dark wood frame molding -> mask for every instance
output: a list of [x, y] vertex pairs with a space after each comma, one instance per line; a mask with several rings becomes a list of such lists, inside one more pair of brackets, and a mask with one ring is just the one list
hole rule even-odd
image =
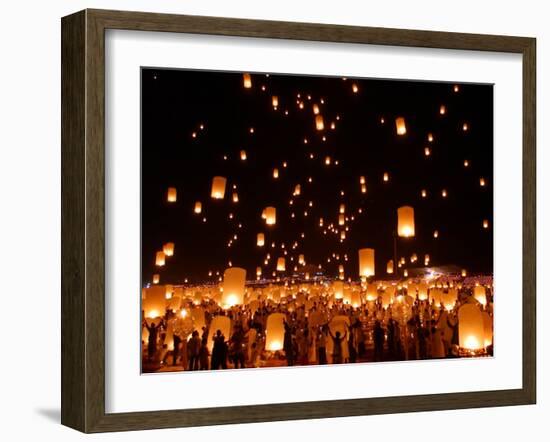
[[[85, 10], [62, 18], [62, 275], [62, 401], [61, 420], [63, 424], [84, 432], [97, 432], [318, 418], [421, 411], [532, 404], [536, 402], [536, 40], [532, 38], [331, 25], [99, 10]], [[300, 40], [518, 53], [522, 55], [523, 71], [523, 371], [523, 385], [520, 389], [294, 403], [110, 414], [105, 412], [104, 252], [105, 248], [105, 134], [104, 81], [106, 29], [153, 31]]]

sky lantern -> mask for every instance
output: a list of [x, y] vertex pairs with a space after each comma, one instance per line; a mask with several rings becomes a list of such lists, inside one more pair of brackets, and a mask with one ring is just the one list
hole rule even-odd
[[154, 274], [152, 280], [153, 284], [158, 284], [160, 281], [160, 275], [158, 274]]
[[316, 130], [320, 131], [324, 130], [324, 121], [322, 115], [316, 115], [315, 120], [315, 122]]
[[243, 76], [243, 84], [244, 88], [249, 89], [252, 87], [252, 82], [251, 75], [248, 73], [244, 73]]
[[262, 247], [264, 246], [265, 242], [265, 237], [264, 233], [258, 233], [257, 236], [257, 246]]
[[366, 294], [366, 300], [370, 302], [375, 301], [379, 298], [378, 297], [377, 286], [374, 284], [369, 284], [367, 285]]
[[167, 191], [167, 202], [172, 203], [177, 201], [177, 191], [175, 187], [169, 187]]
[[236, 305], [242, 304], [244, 300], [245, 287], [246, 273], [245, 269], [237, 267], [230, 267], [225, 270], [223, 277], [223, 284], [222, 305], [226, 308]]
[[286, 269], [285, 258], [283, 257], [279, 257], [277, 261], [277, 265], [276, 270], [282, 272], [284, 272]]
[[194, 207], [194, 213], [196, 214], [200, 214], [202, 211], [202, 203], [200, 201], [196, 201]]
[[266, 328], [266, 337], [265, 346], [266, 350], [271, 351], [278, 351], [283, 349], [284, 339], [284, 331], [285, 313], [272, 313], [267, 317]]
[[262, 269], [259, 265], [257, 268], [256, 266], [256, 275], [257, 277], [261, 277], [262, 273]]
[[318, 115], [320, 113], [320, 109], [318, 105], [319, 104], [313, 104], [313, 111], [314, 115]]
[[445, 105], [441, 105], [439, 111], [440, 115], [445, 115], [446, 113], [446, 107]]
[[367, 188], [366, 184], [361, 184], [361, 193], [365, 194], [367, 192]]
[[438, 230], [434, 230], [433, 234], [433, 238], [437, 238], [436, 239], [439, 237], [439, 233]]
[[479, 181], [480, 186], [483, 187], [486, 185], [486, 182], [484, 178], [482, 176]]
[[226, 178], [218, 176], [215, 176], [212, 181], [211, 196], [214, 199], [223, 199], [225, 194], [226, 182]]
[[469, 130], [469, 126], [468, 123], [464, 122], [462, 126], [462, 130], [465, 132]]
[[363, 248], [358, 250], [359, 258], [359, 276], [366, 278], [375, 274], [375, 261], [374, 257], [375, 251], [371, 248]]
[[275, 108], [277, 108], [279, 103], [278, 96], [274, 96], [276, 95], [272, 96], [272, 106]]
[[386, 270], [387, 274], [393, 274], [394, 272], [394, 265], [393, 260], [389, 260], [387, 263]]
[[474, 304], [464, 304], [459, 308], [458, 313], [459, 346], [464, 349], [472, 351], [479, 350], [484, 348], [484, 343], [485, 333], [482, 313], [478, 306]]
[[293, 196], [299, 196], [301, 193], [301, 185], [299, 184], [298, 183], [295, 187], [293, 194]]
[[446, 189], [442, 189], [441, 194], [443, 198], [446, 198], [448, 194]]
[[165, 255], [166, 256], [168, 257], [173, 256], [175, 246], [173, 242], [169, 242], [163, 245], [163, 251]]
[[405, 119], [402, 117], [397, 117], [395, 121], [396, 126], [396, 130], [397, 134], [398, 135], [402, 136], [406, 134], [407, 131], [406, 126]]
[[156, 285], [143, 289], [142, 298], [142, 303], [141, 307], [144, 313], [145, 318], [153, 319], [154, 318], [159, 318], [165, 314], [166, 306], [166, 287], [161, 285]]
[[484, 219], [482, 225], [484, 229], [488, 229], [489, 227], [489, 222], [486, 218], [485, 221]]
[[456, 93], [458, 93], [460, 89], [459, 86], [460, 85], [455, 84], [453, 87], [453, 91]]
[[344, 283], [341, 281], [334, 281], [332, 285], [334, 295], [335, 299], [343, 299], [344, 293]]
[[272, 174], [274, 179], [280, 178], [279, 177], [279, 172], [278, 168], [274, 168], [273, 170], [273, 174]]
[[450, 289], [446, 292], [441, 292], [441, 301], [443, 304], [446, 310], [449, 311], [453, 309], [455, 305], [457, 298], [457, 293], [456, 289]]
[[341, 214], [340, 213], [338, 222], [339, 226], [343, 226], [345, 223], [345, 215]]
[[244, 161], [247, 159], [247, 155], [246, 150], [241, 150], [240, 153], [240, 158], [243, 162]]
[[430, 261], [430, 256], [429, 254], [425, 254], [424, 259], [424, 265], [427, 266], [429, 265]]
[[265, 208], [265, 221], [267, 225], [275, 225], [276, 223], [276, 208], [271, 206]]
[[406, 268], [403, 273], [403, 275], [404, 277], [408, 277], [408, 271]]
[[305, 265], [305, 258], [303, 254], [300, 254], [298, 259], [298, 263], [301, 265]]
[[232, 195], [232, 200], [234, 203], [238, 203], [239, 201], [238, 193], [237, 192], [233, 192]]
[[425, 156], [430, 156], [431, 154], [431, 149], [429, 147], [425, 147], [424, 152]]
[[484, 286], [480, 285], [474, 287], [473, 295], [474, 297], [481, 305], [486, 306], [487, 302], [486, 294], [486, 290]]
[[422, 189], [421, 194], [422, 197], [425, 198], [427, 197], [427, 191], [424, 189]]
[[159, 267], [161, 267], [165, 265], [165, 253], [161, 251], [160, 251], [156, 253], [155, 265]]
[[414, 209], [409, 206], [403, 206], [398, 208], [397, 212], [398, 220], [397, 232], [399, 237], [415, 237]]
[[428, 299], [428, 285], [424, 282], [420, 282], [417, 287], [418, 291], [418, 297], [420, 301], [424, 301]]
[[428, 138], [428, 142], [431, 142], [429, 143], [433, 142], [434, 138], [432, 133], [428, 133], [427, 140]]
[[389, 180], [389, 174], [388, 172], [384, 172], [383, 176], [383, 180], [384, 182], [388, 182]]
[[340, 214], [344, 214], [345, 212], [345, 204], [340, 204], [339, 208], [339, 212]]
[[358, 93], [358, 91], [359, 89], [357, 84], [355, 83], [352, 84], [352, 89], [353, 93]]

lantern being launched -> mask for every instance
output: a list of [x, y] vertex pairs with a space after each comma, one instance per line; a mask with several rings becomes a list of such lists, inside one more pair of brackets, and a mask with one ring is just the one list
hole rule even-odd
[[398, 135], [402, 136], [406, 134], [407, 132], [405, 120], [403, 117], [399, 117], [395, 119], [396, 127], [396, 131]]
[[285, 313], [273, 313], [268, 316], [266, 324], [266, 339], [265, 346], [266, 350], [271, 351], [278, 351], [283, 349], [284, 337], [284, 329]]
[[414, 209], [409, 206], [403, 206], [398, 209], [397, 213], [398, 217], [398, 225], [397, 229], [399, 237], [415, 237]]
[[227, 308], [235, 305], [239, 305], [243, 303], [245, 290], [246, 270], [238, 267], [231, 267], [225, 270], [223, 280], [223, 288], [222, 305]]
[[479, 350], [484, 348], [485, 334], [483, 317], [481, 312], [477, 305], [473, 304], [464, 304], [458, 311], [459, 346], [463, 349], [471, 351]]
[[359, 256], [359, 277], [367, 277], [375, 275], [375, 260], [374, 256], [375, 252], [373, 248], [364, 248], [358, 250]]
[[217, 176], [215, 176], [212, 181], [211, 196], [214, 199], [223, 199], [225, 195], [226, 181], [227, 181], [225, 177]]
[[265, 216], [265, 221], [267, 225], [275, 225], [276, 223], [276, 209], [277, 208], [269, 206], [271, 207], [266, 207], [265, 212], [264, 210]]

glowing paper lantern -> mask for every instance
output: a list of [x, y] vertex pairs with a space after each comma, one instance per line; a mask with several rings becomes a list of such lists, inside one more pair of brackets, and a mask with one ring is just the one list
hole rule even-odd
[[284, 329], [285, 313], [273, 313], [268, 316], [266, 324], [266, 337], [265, 346], [266, 350], [271, 351], [278, 351], [283, 349], [284, 339]]
[[284, 257], [279, 257], [277, 261], [277, 268], [276, 266], [277, 271], [279, 271], [283, 272], [286, 270], [285, 259]]
[[403, 117], [399, 117], [395, 119], [396, 126], [396, 130], [397, 134], [401, 136], [406, 134], [407, 130], [406, 127], [405, 120]]
[[367, 277], [375, 275], [375, 268], [374, 249], [370, 248], [364, 248], [358, 250], [359, 256], [359, 275], [362, 277]]
[[245, 150], [241, 150], [240, 153], [240, 158], [243, 162], [244, 161], [247, 159], [247, 154]]
[[295, 196], [299, 196], [301, 193], [301, 185], [299, 184], [298, 183], [295, 187], [293, 194]]
[[339, 216], [338, 222], [339, 226], [343, 226], [345, 223], [345, 215], [341, 214]]
[[174, 252], [174, 243], [170, 242], [169, 242], [163, 245], [163, 251], [165, 255], [166, 256], [168, 257], [173, 256]]
[[303, 254], [300, 254], [298, 259], [298, 263], [301, 265], [305, 265], [305, 258]]
[[195, 214], [200, 214], [202, 211], [202, 203], [200, 201], [196, 201], [198, 202], [195, 202], [194, 211]]
[[366, 300], [370, 302], [375, 301], [379, 298], [378, 297], [377, 286], [374, 284], [369, 284], [367, 285], [366, 296]]
[[483, 317], [481, 312], [477, 305], [473, 304], [465, 304], [459, 308], [458, 313], [459, 346], [464, 349], [472, 351], [482, 349], [484, 346], [485, 334]]
[[486, 312], [482, 312], [483, 323], [484, 327], [484, 347], [487, 347], [493, 343], [493, 322], [491, 316]]
[[262, 268], [258, 266], [256, 269], [256, 275], [257, 277], [261, 277], [262, 273]]
[[388, 182], [389, 180], [389, 175], [386, 171], [383, 175], [383, 180], [384, 182]]
[[225, 194], [226, 182], [226, 178], [218, 176], [215, 176], [212, 181], [211, 196], [214, 199], [223, 199]]
[[425, 254], [424, 261], [424, 265], [427, 266], [428, 266], [430, 262], [430, 258], [429, 254]]
[[387, 262], [386, 271], [389, 274], [393, 274], [394, 270], [394, 265], [393, 260], [390, 260]]
[[273, 171], [273, 178], [276, 179], [279, 177], [279, 172], [277, 168], [274, 168]]
[[320, 112], [319, 106], [316, 104], [314, 104], [313, 107], [313, 111], [314, 115], [318, 115]]
[[315, 125], [317, 130], [320, 131], [324, 130], [324, 121], [322, 115], [316, 115], [315, 120]]
[[486, 218], [485, 221], [484, 219], [482, 225], [484, 229], [488, 229], [489, 227], [489, 222]]
[[272, 96], [272, 106], [275, 108], [277, 108], [279, 104], [278, 96]]
[[238, 192], [237, 194], [237, 192], [233, 192], [232, 197], [232, 201], [235, 203], [239, 202]]
[[175, 187], [169, 187], [167, 191], [167, 201], [171, 203], [177, 201], [177, 191]]
[[418, 293], [418, 298], [420, 301], [424, 301], [428, 299], [428, 286], [426, 283], [422, 282], [420, 283], [419, 283], [417, 287]]
[[158, 284], [160, 281], [160, 275], [158, 274], [154, 274], [152, 280], [153, 280], [153, 284]]
[[403, 206], [397, 209], [398, 221], [398, 225], [397, 229], [399, 237], [415, 237], [414, 209], [409, 206]]
[[474, 291], [473, 293], [474, 297], [480, 304], [484, 306], [487, 304], [486, 291], [485, 287], [481, 285], [474, 287]]
[[164, 252], [160, 251], [156, 253], [155, 265], [160, 267], [165, 265], [165, 256]]
[[333, 291], [335, 299], [343, 299], [344, 293], [344, 285], [342, 281], [337, 281], [333, 282]]
[[457, 298], [457, 293], [456, 289], [449, 289], [448, 292], [442, 292], [441, 295], [441, 301], [443, 304], [446, 310], [449, 311], [453, 309], [455, 305]]
[[225, 270], [223, 278], [223, 288], [222, 305], [227, 308], [235, 305], [239, 305], [243, 303], [245, 290], [246, 270], [238, 267], [231, 267]]
[[252, 87], [252, 83], [251, 76], [249, 73], [244, 73], [243, 76], [243, 84], [244, 88], [250, 88]]
[[446, 113], [446, 109], [445, 105], [441, 105], [440, 108], [439, 112], [441, 114], [439, 115], [444, 115]]
[[271, 207], [266, 207], [265, 212], [265, 220], [267, 225], [275, 225], [276, 223], [276, 209], [277, 208], [269, 206]]
[[265, 242], [265, 235], [262, 233], [258, 233], [257, 236], [257, 246], [262, 247], [264, 246]]
[[162, 285], [155, 285], [150, 287], [142, 289], [142, 305], [141, 307], [144, 313], [145, 318], [155, 318], [163, 316], [165, 314], [166, 306], [166, 287]]

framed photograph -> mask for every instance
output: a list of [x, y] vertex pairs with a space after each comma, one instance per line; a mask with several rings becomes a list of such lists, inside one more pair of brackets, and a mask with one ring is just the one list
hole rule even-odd
[[530, 38], [95, 10], [87, 10], [62, 18], [62, 423], [84, 433], [529, 404], [536, 403], [535, 39]]

